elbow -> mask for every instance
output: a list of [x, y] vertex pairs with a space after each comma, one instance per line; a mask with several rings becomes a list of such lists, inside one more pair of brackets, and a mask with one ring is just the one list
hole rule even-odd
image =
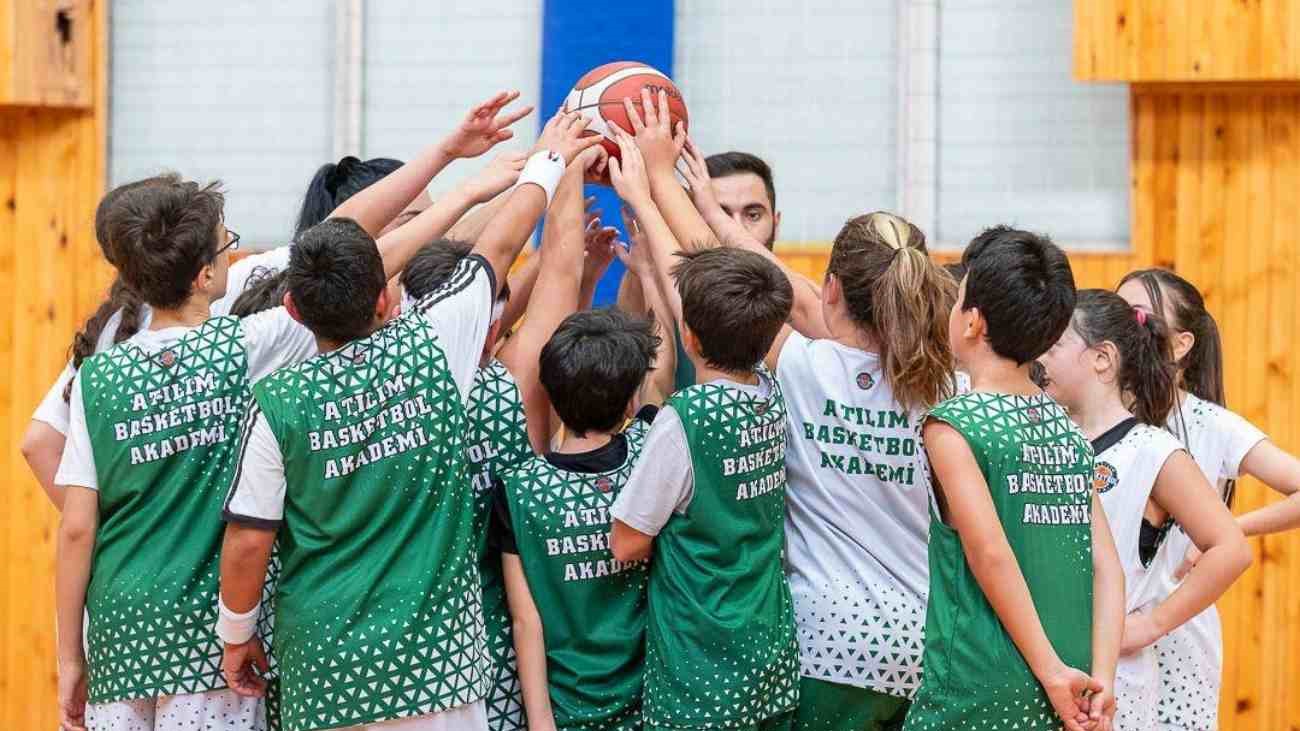
[[48, 450], [47, 440], [42, 437], [41, 430], [34, 422], [26, 430], [20, 443], [20, 452], [29, 465], [34, 465], [40, 458], [42, 454]]
[[977, 575], [988, 575], [1011, 569], [1018, 569], [1014, 554], [1006, 544], [991, 543], [987, 545], [973, 547], [966, 552], [973, 573]]
[[1253, 554], [1247, 541], [1242, 535], [1238, 534], [1236, 538], [1225, 547], [1230, 568], [1234, 580], [1248, 570], [1253, 561]]
[[540, 617], [536, 610], [529, 611], [517, 610], [511, 610], [512, 632], [520, 638], [542, 637], [542, 625]]
[[650, 554], [649, 545], [630, 545], [630, 542], [625, 540], [620, 541], [616, 536], [611, 542], [611, 552], [616, 560], [622, 563], [629, 563], [648, 559]]
[[60, 523], [59, 532], [60, 543], [66, 546], [84, 545], [93, 542], [96, 528], [92, 521], [86, 520], [77, 516], [69, 515], [65, 512]]

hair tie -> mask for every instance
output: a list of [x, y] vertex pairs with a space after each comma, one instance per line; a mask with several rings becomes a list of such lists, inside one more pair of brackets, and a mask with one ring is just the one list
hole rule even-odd
[[1134, 306], [1135, 317], [1139, 325], [1145, 327], [1147, 322], [1147, 314], [1145, 310], [1139, 307]]

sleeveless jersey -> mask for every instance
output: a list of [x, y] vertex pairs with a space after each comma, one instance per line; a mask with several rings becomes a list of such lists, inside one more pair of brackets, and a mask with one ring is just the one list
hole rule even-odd
[[488, 552], [486, 542], [491, 506], [492, 478], [532, 458], [533, 454], [528, 436], [523, 401], [516, 382], [507, 368], [498, 360], [494, 359], [477, 371], [468, 396], [466, 445], [474, 495], [474, 529], [479, 551], [479, 569], [482, 586], [484, 622], [491, 665], [489, 671], [490, 683], [485, 701], [490, 731], [514, 731], [525, 728], [522, 691], [517, 672], [510, 615], [505, 593], [499, 552]]
[[[931, 417], [950, 425], [965, 437], [986, 481], [1003, 530], [1026, 581], [1046, 635], [1065, 664], [1087, 672], [1091, 669], [1092, 585], [1091, 505], [1093, 469], [1092, 448], [1058, 404], [1044, 395], [1028, 397], [974, 391], [946, 401], [931, 411]], [[936, 506], [933, 510], [929, 551], [930, 583], [922, 684], [904, 725], [905, 731], [926, 731], [932, 729], [1030, 730], [1057, 731], [1061, 725], [1047, 697], [983, 593], [968, 564], [957, 532], [943, 521]]]
[[655, 540], [649, 588], [645, 698], [646, 724], [701, 728], [755, 724], [793, 709], [798, 701], [798, 657], [790, 592], [783, 571], [785, 472], [785, 406], [779, 385], [774, 382], [764, 398], [716, 383], [691, 386], [669, 400], [684, 429], [693, 469], [693, 496], [684, 514], [673, 514]]
[[[1211, 606], [1155, 643], [1160, 673], [1160, 697], [1157, 709], [1161, 725], [1192, 731], [1213, 731], [1218, 728], [1217, 722], [1222, 670], [1222, 641], [1220, 620], [1216, 607]], [[1183, 443], [1221, 499], [1227, 500], [1228, 482], [1239, 477], [1241, 463], [1250, 449], [1268, 437], [1239, 414], [1190, 394], [1184, 394], [1184, 401], [1169, 417], [1167, 426]], [[1159, 599], [1163, 600], [1180, 585], [1174, 577], [1192, 543], [1181, 527], [1173, 525], [1151, 566], [1162, 588]]]
[[919, 685], [928, 577], [925, 556], [928, 532], [928, 479], [919, 432], [923, 411], [898, 405], [885, 378], [878, 355], [825, 340], [813, 340], [792, 333], [781, 351], [777, 372], [787, 404], [787, 568], [797, 624], [802, 676], [856, 686], [899, 697], [910, 697]]
[[81, 371], [81, 389], [98, 482], [99, 524], [87, 592], [89, 701], [96, 704], [168, 694], [192, 694], [226, 687], [219, 669], [224, 648], [212, 630], [217, 617], [218, 566], [222, 534], [221, 505], [230, 482], [240, 422], [249, 404], [247, 356], [238, 319], [230, 317], [212, 318], [160, 352], [148, 352], [129, 340], [84, 361]]
[[290, 731], [352, 725], [439, 712], [480, 699], [486, 694], [485, 649], [470, 481], [464, 460], [465, 416], [458, 391], [432, 325], [417, 313], [399, 318], [372, 335], [269, 376], [254, 387], [255, 398], [282, 452], [286, 487], [280, 542], [281, 573], [276, 602], [276, 644], [281, 680], [283, 725]]
[[614, 559], [607, 542], [611, 527], [610, 508], [625, 484], [639, 456], [649, 424], [637, 419], [626, 431], [627, 457], [619, 469], [604, 473], [583, 473], [561, 469], [540, 456], [505, 474], [502, 480], [516, 544], [529, 589], [544, 626], [549, 692], [557, 728], [624, 729], [640, 729], [645, 637], [647, 569], [645, 562], [622, 563]]
[[[1096, 454], [1094, 486], [1099, 495], [1124, 569], [1126, 584], [1125, 614], [1146, 609], [1160, 600], [1159, 584], [1149, 567], [1141, 561], [1139, 549], [1143, 516], [1157, 477], [1168, 458], [1183, 446], [1166, 430], [1137, 424], [1118, 441]], [[1159, 689], [1155, 647], [1151, 646], [1138, 652], [1120, 657], [1116, 678], [1117, 713], [1114, 727], [1119, 731], [1144, 731], [1154, 728]]]

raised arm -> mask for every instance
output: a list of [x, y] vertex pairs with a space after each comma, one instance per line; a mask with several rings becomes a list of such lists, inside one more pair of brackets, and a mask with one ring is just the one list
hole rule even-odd
[[615, 138], [620, 148], [620, 160], [610, 159], [610, 177], [616, 191], [632, 210], [639, 230], [644, 237], [655, 280], [674, 320], [679, 322], [681, 318], [681, 302], [671, 272], [680, 244], [662, 215], [653, 197], [643, 157], [637, 145], [629, 135], [616, 129]]
[[516, 334], [506, 342], [497, 356], [513, 375], [523, 398], [530, 440], [536, 452], [546, 452], [552, 432], [550, 420], [551, 406], [539, 378], [539, 361], [541, 350], [562, 321], [578, 309], [585, 246], [582, 185], [585, 169], [600, 160], [600, 148], [587, 148], [564, 172], [547, 214], [540, 256], [541, 261], [538, 279], [532, 295], [528, 315]]
[[923, 428], [923, 442], [933, 469], [934, 489], [939, 492], [947, 506], [945, 518], [957, 532], [970, 569], [990, 605], [1044, 690], [1068, 731], [1084, 731], [1084, 723], [1088, 722], [1086, 692], [1102, 690], [1080, 669], [1068, 667], [1059, 657], [1044, 630], [1026, 581], [1003, 530], [981, 470], [964, 437], [948, 424], [931, 420]]
[[[492, 219], [474, 245], [474, 253], [484, 257], [492, 268], [499, 288], [514, 261], [547, 205], [547, 193], [538, 179], [531, 179], [525, 176], [524, 181], [511, 192], [500, 213]], [[559, 111], [546, 125], [530, 157], [529, 164], [551, 166], [550, 175], [556, 165], [564, 166], [586, 149], [599, 143], [601, 136], [582, 137], [582, 133], [588, 122], [580, 113]], [[550, 152], [555, 158], [549, 162], [541, 152]], [[581, 206], [581, 191], [577, 195]]]
[[518, 91], [499, 93], [487, 101], [473, 108], [459, 126], [440, 142], [426, 148], [402, 167], [343, 202], [331, 213], [330, 217], [354, 219], [373, 237], [389, 223], [427, 187], [430, 181], [454, 159], [476, 157], [514, 135], [508, 127], [532, 111], [531, 105], [502, 115], [504, 108], [520, 96]]
[[[639, 282], [638, 289], [644, 294], [646, 306], [637, 314], [645, 314], [647, 309], [658, 325], [660, 340], [653, 369], [647, 375], [640, 390], [639, 403], [661, 406], [671, 394], [673, 389], [676, 363], [676, 350], [673, 315], [659, 289], [649, 257], [648, 247], [643, 241], [626, 250], [623, 246], [615, 246], [616, 254], [627, 268], [629, 275]], [[625, 220], [630, 229], [633, 224]]]

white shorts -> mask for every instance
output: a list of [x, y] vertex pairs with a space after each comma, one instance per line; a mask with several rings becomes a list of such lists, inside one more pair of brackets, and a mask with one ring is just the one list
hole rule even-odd
[[238, 695], [232, 690], [225, 689], [195, 694], [168, 695], [87, 705], [86, 718], [88, 731], [265, 731], [267, 727], [263, 699]]
[[402, 718], [340, 729], [339, 731], [487, 731], [486, 707], [483, 699], [468, 704], [437, 713]]

